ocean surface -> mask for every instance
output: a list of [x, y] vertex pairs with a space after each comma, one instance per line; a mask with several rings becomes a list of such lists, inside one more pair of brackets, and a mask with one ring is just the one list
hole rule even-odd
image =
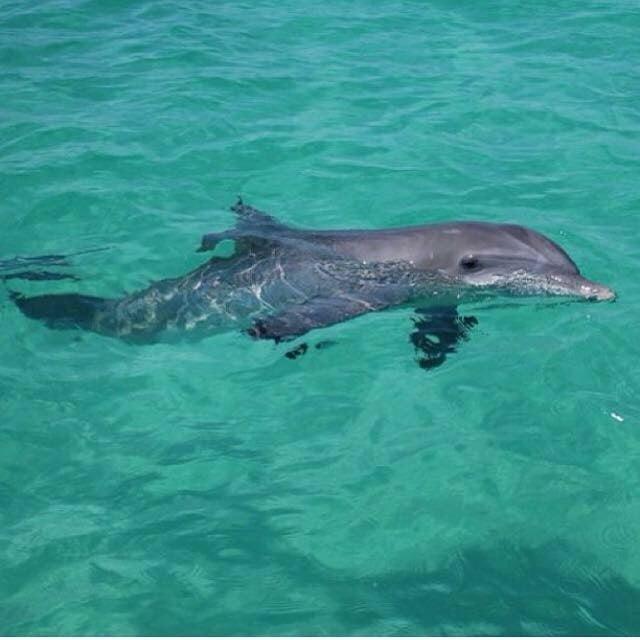
[[[339, 634], [640, 634], [640, 8], [636, 0], [542, 2], [410, 0], [296, 2], [292, 1], [46, 0], [0, 3], [0, 259], [104, 249], [72, 258], [77, 282], [0, 282], [0, 634]], [[53, 330], [21, 315], [9, 299], [8, 289], [32, 293], [71, 291], [112, 297], [191, 270], [204, 260], [195, 250], [202, 234], [230, 227], [236, 195], [290, 224], [316, 228], [375, 228], [459, 219], [524, 223], [562, 243], [587, 276], [617, 290], [616, 303], [509, 303], [461, 307], [480, 321], [468, 340], [439, 369], [421, 370], [409, 341], [411, 309], [377, 313], [315, 332], [308, 338], [336, 343], [292, 361], [283, 356], [287, 346], [252, 341], [238, 331], [139, 346], [86, 332]]]

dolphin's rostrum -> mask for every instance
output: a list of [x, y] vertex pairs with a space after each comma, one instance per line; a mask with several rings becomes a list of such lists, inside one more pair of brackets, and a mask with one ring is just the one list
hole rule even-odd
[[199, 251], [211, 251], [223, 240], [234, 240], [234, 253], [228, 257], [215, 256], [185, 276], [158, 281], [145, 289], [115, 300], [70, 293], [27, 297], [13, 292], [12, 298], [25, 315], [41, 320], [53, 327], [76, 327], [112, 336], [141, 341], [152, 340], [171, 329], [208, 331], [237, 325], [255, 338], [281, 341], [373, 311], [401, 305], [419, 306], [423, 319], [415, 320], [416, 328], [410, 340], [427, 356], [419, 359], [423, 367], [438, 365], [476, 321], [474, 317], [458, 318], [455, 305], [497, 295], [558, 295], [590, 300], [611, 300], [616, 296], [611, 289], [583, 278], [574, 262], [562, 248], [544, 236], [523, 226], [477, 222], [454, 222], [381, 230], [355, 230], [321, 231], [292, 228], [239, 200], [232, 208], [238, 219], [234, 228], [204, 236]]

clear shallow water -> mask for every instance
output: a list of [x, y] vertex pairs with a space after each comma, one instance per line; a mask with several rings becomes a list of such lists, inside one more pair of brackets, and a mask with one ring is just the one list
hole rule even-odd
[[52, 331], [21, 316], [0, 292], [0, 632], [7, 634], [231, 634], [640, 633], [640, 446], [638, 286], [640, 15], [635, 2], [542, 2], [526, 9], [509, 3], [330, 2], [302, 8], [296, 3], [95, 2], [6, 4], [0, 20], [0, 189], [0, 258], [110, 246], [74, 260], [81, 283], [19, 283], [22, 292], [74, 290], [112, 296], [195, 267], [199, 235], [231, 224], [228, 208], [237, 194], [288, 222], [311, 227], [378, 227], [453, 219], [525, 222], [561, 242], [588, 276], [606, 283], [620, 293], [616, 304], [512, 305], [472, 309], [480, 323], [456, 356], [432, 373], [417, 368], [407, 337], [412, 327], [406, 309], [371, 315], [316, 333], [338, 344], [291, 362], [277, 346], [252, 342], [233, 332], [194, 342], [133, 346], [91, 334]]

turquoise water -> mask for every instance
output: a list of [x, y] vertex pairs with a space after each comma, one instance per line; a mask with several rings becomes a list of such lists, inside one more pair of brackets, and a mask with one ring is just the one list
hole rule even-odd
[[640, 368], [638, 211], [640, 204], [640, 13], [637, 2], [429, 2], [213, 2], [54, 1], [4, 4], [0, 19], [0, 259], [108, 247], [73, 259], [80, 282], [11, 282], [23, 292], [74, 291], [113, 296], [196, 267], [203, 258], [193, 252], [202, 234], [230, 226], [236, 194], [292, 224], [311, 227], [381, 227], [456, 219], [519, 222], [548, 234], [567, 249], [587, 276], [617, 289], [615, 304], [511, 304], [461, 308], [480, 320], [470, 339], [440, 368], [424, 372], [413, 361], [408, 310], [371, 314], [314, 334], [337, 344], [290, 362], [281, 346], [251, 341], [235, 331], [200, 340], [138, 346], [87, 333], [54, 331], [23, 317], [0, 291], [0, 634], [640, 634]]

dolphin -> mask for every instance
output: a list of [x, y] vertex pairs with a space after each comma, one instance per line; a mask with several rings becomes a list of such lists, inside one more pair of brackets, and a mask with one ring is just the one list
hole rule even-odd
[[[474, 316], [459, 317], [456, 306], [497, 296], [558, 296], [595, 301], [614, 300], [615, 294], [610, 288], [582, 277], [574, 261], [559, 245], [536, 231], [519, 225], [461, 221], [377, 230], [312, 230], [291, 227], [240, 200], [230, 209], [237, 215], [235, 227], [203, 236], [199, 252], [213, 251], [224, 239], [234, 242], [234, 251], [228, 258], [215, 255], [185, 276], [160, 280], [143, 289], [120, 298], [106, 298], [70, 293], [28, 296], [12, 291], [11, 298], [24, 314], [55, 328], [77, 328], [134, 341], [152, 341], [173, 330], [206, 333], [235, 326], [254, 338], [279, 342], [294, 339], [314, 329], [329, 326], [363, 314], [403, 305], [416, 307], [415, 329], [409, 338], [422, 357], [417, 361], [424, 369], [440, 365], [477, 322]], [[286, 354], [292, 358], [307, 350], [306, 344]]]

